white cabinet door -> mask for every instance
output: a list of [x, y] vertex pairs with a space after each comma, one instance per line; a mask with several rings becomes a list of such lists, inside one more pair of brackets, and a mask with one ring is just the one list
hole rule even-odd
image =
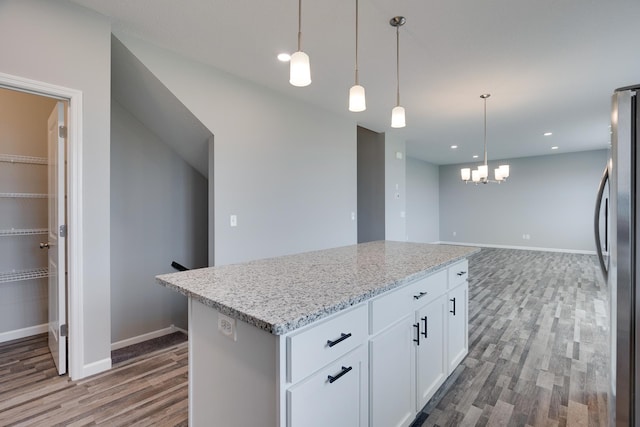
[[420, 340], [416, 350], [416, 380], [417, 384], [416, 405], [417, 412], [422, 409], [448, 376], [448, 364], [446, 358], [446, 350], [447, 342], [445, 332], [447, 309], [447, 295], [443, 295], [416, 312], [416, 321], [420, 326]]
[[414, 312], [408, 314], [396, 323], [370, 340], [370, 380], [371, 398], [370, 402], [371, 426], [376, 427], [396, 427], [407, 426], [414, 420], [415, 412], [415, 341], [418, 332], [414, 326]]
[[287, 427], [324, 427], [328, 426], [343, 427], [366, 427], [368, 423], [368, 380], [367, 348], [363, 345], [341, 358], [329, 364], [317, 373], [290, 388], [287, 392]]
[[448, 330], [447, 334], [448, 344], [448, 375], [452, 372], [467, 354], [468, 350], [468, 285], [466, 281], [462, 284], [448, 292]]

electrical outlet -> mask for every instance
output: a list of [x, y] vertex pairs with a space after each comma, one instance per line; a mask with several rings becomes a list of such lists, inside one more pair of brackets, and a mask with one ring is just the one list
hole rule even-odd
[[231, 215], [230, 216], [230, 226], [233, 227], [237, 227], [237, 215], [233, 214]]
[[235, 341], [237, 340], [236, 329], [236, 320], [220, 313], [218, 315], [218, 331], [227, 337]]

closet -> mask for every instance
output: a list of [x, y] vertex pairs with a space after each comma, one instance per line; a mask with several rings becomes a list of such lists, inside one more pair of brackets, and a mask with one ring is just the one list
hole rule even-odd
[[47, 250], [40, 249], [40, 242], [47, 242], [48, 227], [47, 142], [47, 119], [56, 104], [56, 99], [0, 88], [0, 342], [7, 341], [46, 332], [48, 319], [48, 291]]

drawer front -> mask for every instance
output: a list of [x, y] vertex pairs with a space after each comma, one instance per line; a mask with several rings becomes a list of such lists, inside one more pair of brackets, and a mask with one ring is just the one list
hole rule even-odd
[[294, 383], [302, 379], [355, 348], [367, 340], [368, 313], [367, 306], [365, 304], [313, 326], [300, 332], [287, 336], [287, 378], [289, 382]]
[[365, 345], [361, 345], [358, 349], [335, 361], [318, 372], [287, 390], [287, 427], [364, 427], [368, 425], [368, 359]]
[[370, 313], [371, 317], [370, 332], [373, 335], [409, 313], [431, 301], [446, 292], [447, 280], [447, 270], [442, 270], [429, 276], [390, 292], [370, 302]]
[[464, 260], [453, 265], [448, 269], [449, 273], [448, 283], [450, 284], [447, 286], [451, 289], [464, 282], [468, 279], [468, 260]]

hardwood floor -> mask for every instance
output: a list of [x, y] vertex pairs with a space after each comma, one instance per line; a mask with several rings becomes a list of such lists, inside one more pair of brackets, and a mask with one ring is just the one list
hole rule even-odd
[[[470, 263], [469, 317], [470, 321], [469, 354], [424, 410], [414, 426], [607, 426], [608, 342], [607, 296], [593, 256], [496, 249], [483, 249]], [[0, 345], [0, 426], [103, 425], [116, 426], [135, 425], [174, 426], [187, 424], [187, 343], [121, 363], [111, 371], [76, 382], [56, 376], [44, 335]]]
[[187, 381], [187, 342], [121, 363], [108, 372], [77, 381], [70, 381], [67, 376], [58, 377], [48, 348], [46, 334], [0, 345], [0, 426], [76, 426], [97, 425], [120, 426], [186, 426], [188, 414]]
[[607, 290], [599, 273], [595, 256], [500, 249], [484, 249], [469, 262], [469, 354], [424, 410], [415, 426], [607, 426], [607, 394], [609, 377], [608, 346]]

